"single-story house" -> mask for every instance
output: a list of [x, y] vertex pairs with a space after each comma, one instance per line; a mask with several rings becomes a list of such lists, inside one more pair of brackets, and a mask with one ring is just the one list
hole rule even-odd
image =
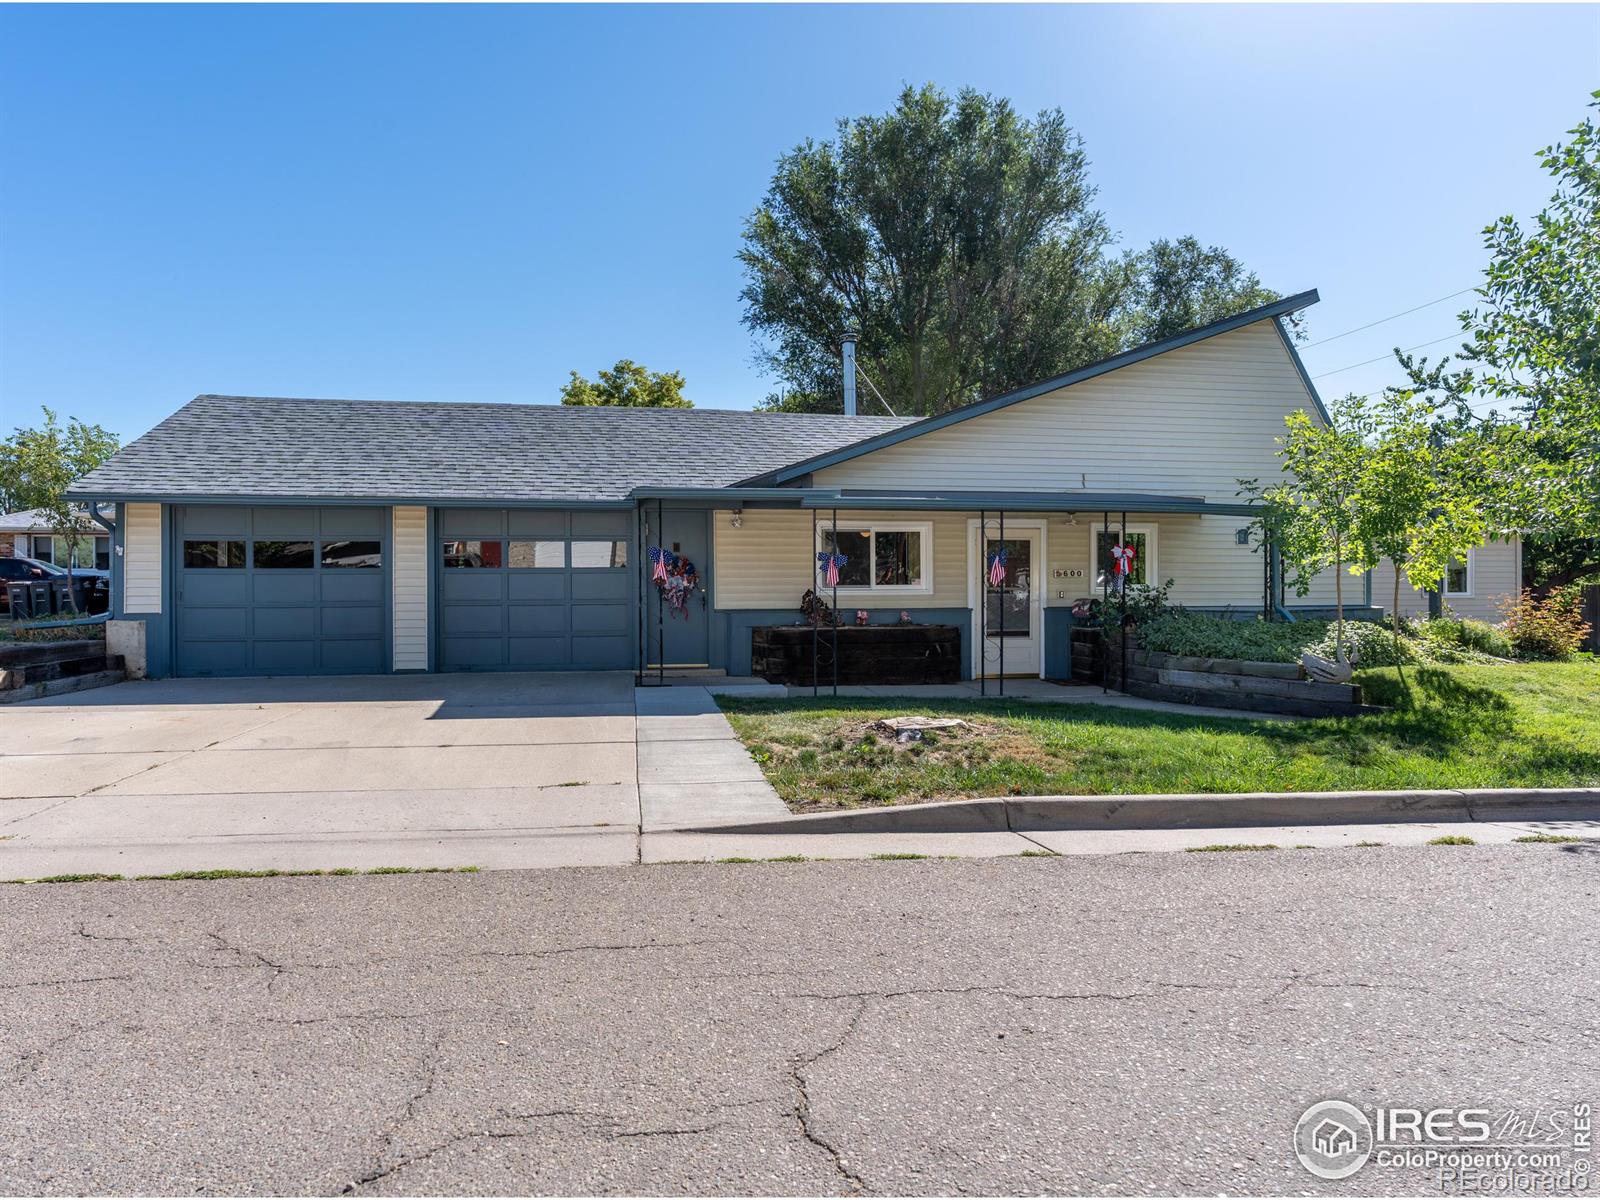
[[[43, 510], [29, 509], [0, 515], [0, 556], [27, 557], [58, 565], [66, 566], [69, 555], [68, 541]], [[109, 570], [112, 556], [110, 534], [98, 526], [95, 535], [83, 537], [73, 558], [73, 567]]]
[[[1275, 443], [1291, 410], [1326, 414], [1280, 319], [1318, 299], [1310, 291], [929, 419], [757, 412], [199, 396], [73, 487], [112, 526], [114, 617], [144, 621], [149, 674], [212, 675], [686, 667], [749, 673], [754, 629], [797, 623], [803, 592], [816, 587], [833, 603], [823, 564], [838, 554], [837, 607], [847, 621], [926, 623], [956, 630], [963, 676], [1007, 674], [1067, 678], [1074, 602], [1103, 594], [1114, 545], [1132, 545], [1134, 582], [1173, 580], [1173, 599], [1198, 609], [1324, 611], [1333, 599], [1331, 578], [1306, 597], [1286, 596], [1267, 556], [1244, 535], [1253, 511], [1239, 497], [1239, 479], [1277, 474]], [[995, 553], [1005, 550], [1000, 582], [991, 583]], [[1362, 581], [1353, 579], [1345, 596], [1359, 605]]]

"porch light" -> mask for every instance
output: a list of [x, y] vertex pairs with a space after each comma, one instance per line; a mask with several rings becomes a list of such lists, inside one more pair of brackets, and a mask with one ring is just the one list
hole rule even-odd
[[737, 529], [742, 527], [743, 513], [742, 508], [737, 508], [731, 512], [731, 527]]

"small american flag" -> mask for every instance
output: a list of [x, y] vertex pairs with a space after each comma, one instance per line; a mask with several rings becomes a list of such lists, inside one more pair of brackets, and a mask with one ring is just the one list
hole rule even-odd
[[823, 572], [825, 585], [831, 588], [837, 587], [839, 582], [840, 570], [847, 561], [847, 556], [837, 552], [819, 552], [816, 557]]
[[1000, 588], [1004, 586], [1007, 577], [1006, 560], [1007, 555], [1005, 549], [1001, 548], [991, 554], [989, 560], [988, 580], [991, 587]]
[[652, 566], [652, 580], [656, 582], [666, 582], [668, 578], [666, 553], [661, 546], [651, 546], [648, 550], [648, 556]]

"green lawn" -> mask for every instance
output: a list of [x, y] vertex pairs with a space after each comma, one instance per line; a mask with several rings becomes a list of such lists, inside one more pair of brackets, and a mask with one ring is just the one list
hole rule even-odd
[[[1294, 791], [1512, 786], [1600, 786], [1600, 665], [1591, 662], [1408, 668], [1408, 692], [1400, 691], [1393, 668], [1361, 673], [1370, 702], [1397, 706], [1379, 716], [1276, 722], [1118, 710], [1082, 705], [973, 700], [907, 704], [879, 698], [764, 701], [721, 700], [732, 724], [783, 798], [796, 808], [849, 807], [997, 795]], [[897, 714], [951, 715], [975, 723], [975, 730], [942, 737], [928, 746], [901, 746], [869, 729], [873, 720]]]

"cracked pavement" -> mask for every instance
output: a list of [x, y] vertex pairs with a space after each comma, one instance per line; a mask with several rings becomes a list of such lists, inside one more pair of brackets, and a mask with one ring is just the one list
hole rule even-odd
[[1315, 1181], [1293, 1159], [1289, 1135], [1301, 1111], [1316, 1099], [1508, 1107], [1600, 1099], [1600, 953], [1593, 940], [1600, 858], [1593, 846], [1532, 845], [935, 861], [686, 865], [447, 875], [29, 886], [0, 892], [0, 1193], [451, 1194], [1413, 1193], [1436, 1190], [1425, 1172], [1368, 1168], [1340, 1184]]

